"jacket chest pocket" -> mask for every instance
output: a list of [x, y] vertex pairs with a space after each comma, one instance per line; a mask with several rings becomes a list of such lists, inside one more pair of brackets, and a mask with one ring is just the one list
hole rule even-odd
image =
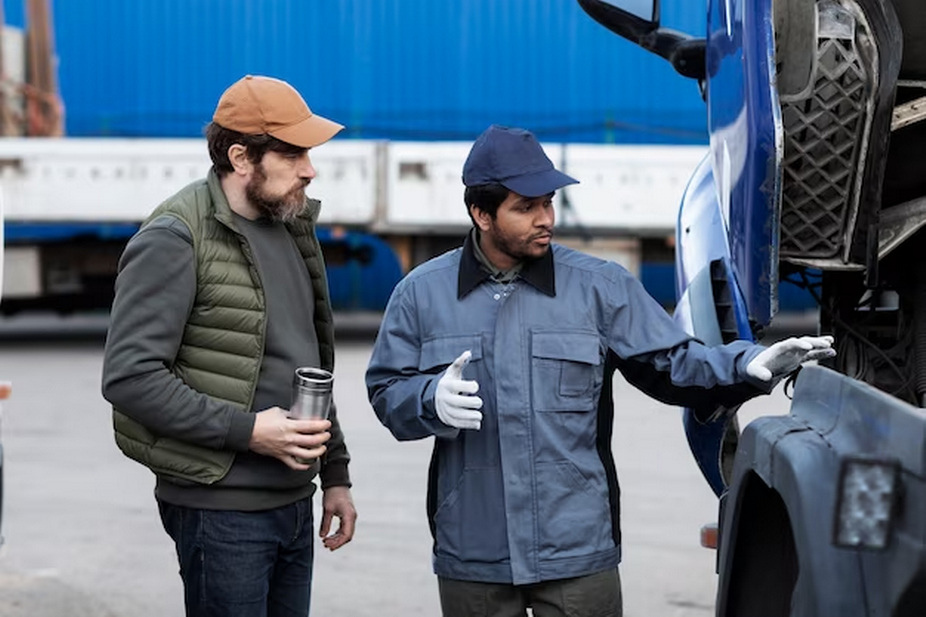
[[592, 411], [596, 404], [602, 383], [601, 350], [597, 333], [585, 330], [579, 331], [532, 331], [531, 344], [531, 358], [533, 409], [539, 412], [557, 412], [561, 411], [582, 412]]
[[[422, 343], [419, 357], [418, 370], [424, 373], [434, 373], [441, 372], [466, 350], [471, 350], [471, 357], [470, 362], [482, 360], [482, 341], [479, 335], [458, 335], [429, 339]], [[472, 379], [468, 372], [464, 369], [464, 378]]]

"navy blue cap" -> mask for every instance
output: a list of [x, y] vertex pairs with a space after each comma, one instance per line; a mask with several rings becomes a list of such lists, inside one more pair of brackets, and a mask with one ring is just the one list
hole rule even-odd
[[533, 198], [549, 194], [569, 184], [578, 184], [577, 180], [555, 169], [552, 163], [533, 134], [523, 129], [492, 125], [478, 137], [474, 143], [463, 167], [462, 180], [466, 187], [497, 183], [522, 196]]

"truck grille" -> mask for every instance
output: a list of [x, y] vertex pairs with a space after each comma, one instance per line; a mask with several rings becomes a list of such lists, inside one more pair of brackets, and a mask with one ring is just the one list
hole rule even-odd
[[872, 40], [862, 12], [853, 3], [824, 0], [817, 4], [818, 24], [812, 85], [805, 93], [792, 97], [782, 97], [782, 118], [784, 130], [784, 153], [780, 252], [783, 257], [816, 258], [834, 258], [842, 252], [856, 222], [859, 197], [856, 181], [863, 168], [868, 145], [877, 71], [877, 48], [863, 42]]

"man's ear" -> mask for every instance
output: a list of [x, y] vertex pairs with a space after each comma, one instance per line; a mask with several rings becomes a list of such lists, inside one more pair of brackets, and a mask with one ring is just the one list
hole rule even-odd
[[481, 231], [487, 231], [490, 227], [492, 216], [485, 211], [472, 203], [469, 207], [470, 214], [474, 222]]
[[253, 170], [253, 165], [248, 157], [247, 148], [240, 144], [234, 144], [229, 147], [227, 152], [228, 158], [236, 174], [245, 175], [249, 174]]

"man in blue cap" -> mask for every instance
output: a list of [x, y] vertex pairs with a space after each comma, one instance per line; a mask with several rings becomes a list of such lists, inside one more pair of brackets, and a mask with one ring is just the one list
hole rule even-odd
[[831, 337], [788, 339], [767, 348], [743, 341], [709, 349], [680, 329], [631, 274], [617, 265], [553, 243], [554, 191], [578, 181], [556, 170], [533, 135], [522, 129], [491, 126], [475, 142], [463, 168], [464, 201], [474, 225], [463, 246], [420, 265], [398, 284], [388, 304], [366, 375], [369, 398], [381, 422], [401, 441], [435, 436], [429, 479], [428, 512], [434, 542], [433, 559], [444, 616], [523, 617], [531, 606], [535, 617], [621, 616], [619, 497], [616, 471], [610, 448], [613, 419], [612, 376], [616, 368], [641, 389], [660, 400], [714, 413], [771, 390], [776, 383], [804, 361], [833, 355]]

